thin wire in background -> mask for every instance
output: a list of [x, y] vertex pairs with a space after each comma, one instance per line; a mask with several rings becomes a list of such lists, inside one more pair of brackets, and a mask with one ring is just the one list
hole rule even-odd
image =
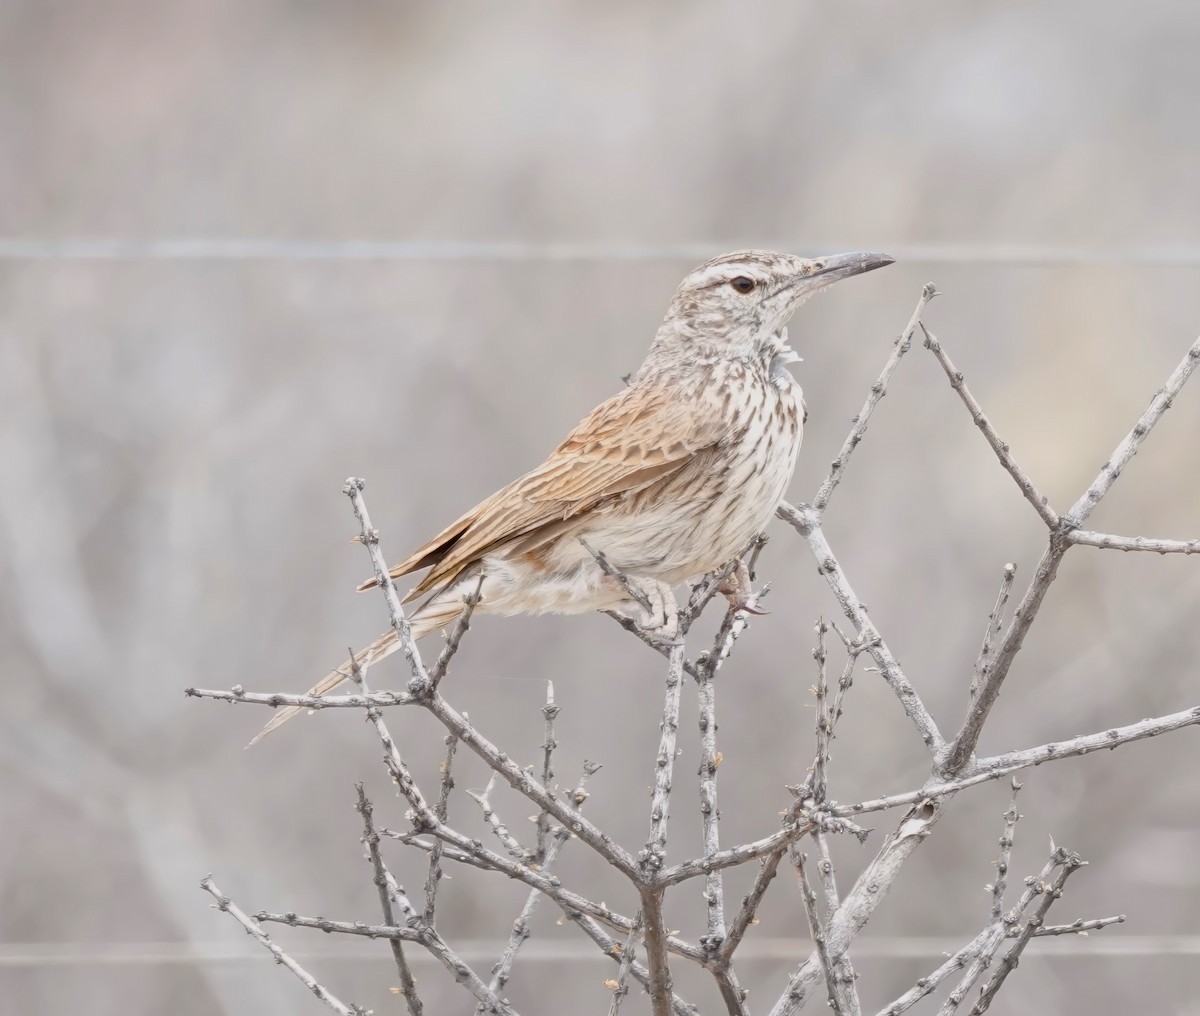
[[[251, 961], [275, 962], [265, 951], [223, 943], [130, 942], [105, 944], [13, 943], [0, 946], [0, 968], [33, 968], [92, 965], [159, 966]], [[1200, 957], [1200, 935], [1118, 935], [1105, 931], [1086, 936], [1065, 935], [1039, 941], [1028, 957], [1128, 958], [1133, 957]], [[962, 939], [921, 936], [872, 936], [855, 941], [855, 957], [898, 960], [931, 958], [952, 954], [965, 943]], [[582, 942], [530, 942], [521, 953], [523, 962], [555, 962], [606, 963], [606, 957]], [[746, 942], [740, 949], [750, 961], [793, 961], [812, 948], [808, 938], [766, 938]], [[298, 960], [323, 960], [357, 962], [392, 962], [387, 951], [347, 948], [289, 949], [289, 955]], [[488, 940], [466, 940], [456, 950], [467, 963], [494, 961], [497, 943]], [[434, 956], [417, 950], [410, 959], [416, 962], [435, 962]]]
[[[255, 261], [457, 261], [578, 262], [682, 260], [698, 261], [747, 244], [726, 240], [648, 245], [595, 242], [545, 242], [381, 240], [290, 240], [243, 237], [207, 238], [122, 239], [113, 237], [38, 239], [0, 237], [0, 260], [21, 261]], [[1122, 265], [1200, 267], [1200, 244], [1116, 247], [1054, 246], [1011, 244], [878, 244], [880, 248], [903, 262], [929, 264], [983, 264], [1019, 266]], [[776, 241], [759, 245], [810, 256], [861, 247], [853, 243], [812, 244]]]

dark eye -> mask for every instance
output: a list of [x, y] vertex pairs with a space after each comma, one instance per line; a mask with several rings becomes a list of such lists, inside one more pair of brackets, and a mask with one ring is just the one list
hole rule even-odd
[[730, 285], [738, 292], [742, 294], [747, 294], [754, 290], [757, 284], [755, 280], [745, 276], [739, 276], [730, 280]]

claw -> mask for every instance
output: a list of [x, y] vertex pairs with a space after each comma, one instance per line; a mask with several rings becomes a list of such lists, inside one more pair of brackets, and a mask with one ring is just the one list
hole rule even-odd
[[744, 561], [738, 558], [731, 573], [718, 587], [719, 591], [728, 601], [733, 609], [757, 616], [761, 616], [771, 613], [758, 606], [758, 594], [754, 593], [748, 569]]

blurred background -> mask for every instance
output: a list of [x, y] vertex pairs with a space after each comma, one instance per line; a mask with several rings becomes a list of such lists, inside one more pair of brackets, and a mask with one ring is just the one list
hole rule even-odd
[[[0, 1008], [12, 1012], [293, 1014], [321, 1009], [196, 888], [206, 872], [242, 906], [374, 921], [378, 906], [352, 806], [355, 780], [366, 780], [384, 825], [405, 825], [362, 717], [340, 710], [300, 719], [250, 752], [241, 749], [269, 713], [183, 698], [185, 685], [297, 691], [387, 626], [381, 598], [352, 591], [370, 570], [340, 485], [359, 474], [386, 553], [396, 558], [543, 455], [640, 360], [678, 278], [699, 260], [740, 246], [892, 252], [896, 266], [836, 287], [792, 322], [811, 419], [791, 499], [810, 498], [927, 280], [944, 291], [926, 315], [1023, 466], [1061, 509], [1079, 494], [1200, 330], [1199, 12], [1191, 2], [1081, 2], [459, 4], [2, 0], [0, 13], [0, 891]], [[943, 728], [960, 718], [979, 639], [1006, 560], [1027, 580], [1043, 545], [1042, 525], [991, 455], [929, 354], [917, 346], [902, 364], [827, 518], [827, 533], [852, 581]], [[1128, 923], [1087, 939], [1034, 943], [994, 1013], [1200, 1013], [1200, 835], [1197, 737], [1187, 732], [1027, 773], [1013, 876], [1038, 871], [1050, 836], [1091, 860], [1055, 911], [1058, 920], [1127, 913]], [[1200, 563], [1080, 549], [1071, 552], [986, 731], [982, 751], [1026, 747], [1200, 702]], [[644, 840], [662, 693], [660, 660], [604, 617], [477, 620], [445, 692], [517, 760], [537, 759], [546, 679], [558, 694], [558, 778], [573, 785], [585, 757], [603, 763], [587, 808], [627, 846]], [[799, 537], [776, 523], [758, 569], [774, 593], [719, 678], [723, 842], [769, 833], [811, 759], [813, 620], [838, 610]], [[865, 1011], [875, 1011], [983, 927], [1007, 788], [996, 783], [961, 797], [911, 862], [854, 952]], [[1093, 519], [1095, 527], [1128, 535], [1200, 537], [1200, 391], [1187, 389]], [[856, 681], [834, 751], [832, 796], [846, 802], [919, 785], [925, 756], [892, 695], [869, 673]], [[545, 905], [507, 993], [525, 1016], [605, 1011], [611, 965]], [[339, 995], [380, 1012], [401, 1012], [388, 947], [284, 929], [276, 936]], [[457, 869], [443, 890], [441, 928], [480, 971], [489, 968], [525, 895], [520, 886]], [[780, 994], [808, 933], [794, 887], [777, 885], [740, 970], [757, 1014]], [[695, 701], [687, 688], [670, 857], [699, 853]], [[390, 724], [420, 778], [433, 785], [442, 744], [426, 716], [393, 710]], [[565, 849], [563, 878], [632, 913], [635, 904], [579, 844]], [[415, 969], [432, 1016], [470, 1011], [468, 997], [423, 957]], [[847, 885], [893, 823], [887, 814], [867, 847], [835, 845]], [[702, 925], [696, 882], [667, 915], [690, 938]], [[679, 987], [706, 1012], [720, 1011], [709, 982], [680, 966]], [[498, 790], [496, 808], [523, 835], [530, 806]], [[423, 859], [390, 850], [397, 875], [417, 890]], [[484, 768], [460, 751], [459, 787], [482, 787]], [[405, 680], [395, 658], [372, 673], [376, 685]], [[462, 797], [454, 821], [482, 830]], [[649, 1011], [637, 989], [623, 1011]]]

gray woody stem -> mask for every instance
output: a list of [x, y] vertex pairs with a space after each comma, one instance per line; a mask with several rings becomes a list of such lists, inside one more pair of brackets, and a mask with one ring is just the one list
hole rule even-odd
[[487, 739], [436, 692], [422, 701], [422, 705], [441, 721], [446, 728], [497, 772], [516, 790], [565, 825], [584, 842], [629, 878], [638, 878], [638, 862], [609, 836], [577, 812], [564, 805], [551, 793]]
[[[529, 925], [543, 893], [532, 888], [515, 922], [506, 947], [493, 969], [488, 989], [497, 994], [503, 991], [518, 953], [531, 934]], [[538, 865], [543, 875], [549, 876], [559, 852], [570, 835], [564, 827], [558, 826], [549, 837]], [[600, 767], [592, 763], [585, 763], [584, 770], [572, 795], [576, 807], [581, 808], [588, 796], [585, 786], [587, 781]]]
[[932, 283], [924, 285], [921, 297], [909, 322], [895, 344], [892, 352], [879, 376], [872, 386], [866, 402], [853, 421], [853, 426], [837, 456], [831, 464], [829, 473], [821, 485], [812, 505], [818, 513], [824, 511], [845, 470], [851, 456], [865, 434], [870, 417], [878, 403], [886, 393], [887, 385], [900, 360], [910, 347], [912, 337], [926, 305], [938, 293]]
[[838, 805], [831, 809], [832, 814], [839, 816], [859, 815], [936, 799], [1032, 766], [1102, 750], [1110, 750], [1135, 741], [1158, 736], [1187, 727], [1200, 725], [1200, 705], [1179, 712], [1059, 742], [1052, 742], [1033, 748], [1010, 752], [977, 760], [968, 775], [944, 781], [932, 780], [920, 789], [847, 805]]
[[1039, 492], [1030, 479], [1017, 464], [1010, 453], [1009, 445], [1001, 439], [966, 385], [963, 374], [955, 368], [939, 342], [921, 323], [921, 327], [925, 337], [924, 345], [934, 354], [949, 380], [950, 384], [968, 410], [974, 423], [980, 430], [1003, 466], [1016, 483], [1025, 497], [1050, 529], [1056, 528], [1059, 524], [1059, 518], [1046, 497]]
[[275, 956], [276, 962], [286, 967], [320, 1000], [328, 1007], [342, 1016], [365, 1016], [365, 1011], [357, 1006], [345, 1004], [320, 984], [311, 975], [276, 944], [270, 938], [257, 923], [220, 892], [210, 877], [205, 877], [199, 885], [216, 900], [216, 909], [228, 913], [252, 936]]
[[[554, 699], [554, 687], [552, 681], [547, 681], [546, 702], [541, 711], [544, 719], [544, 740], [542, 745], [543, 757], [541, 785], [549, 790], [554, 776], [553, 765], [553, 753], [557, 745], [554, 730], [554, 722], [560, 710]], [[543, 863], [547, 850], [547, 838], [550, 826], [548, 812], [542, 808], [537, 817], [536, 857], [539, 863]]]
[[989, 938], [991, 928], [983, 930], [969, 943], [950, 956], [944, 963], [931, 973], [919, 979], [915, 986], [879, 1011], [878, 1016], [900, 1016], [922, 999], [934, 991], [950, 976], [962, 968], [977, 955]]
[[431, 683], [414, 640], [398, 594], [393, 583], [379, 545], [378, 531], [372, 527], [362, 494], [365, 487], [365, 480], [350, 476], [343, 487], [343, 492], [350, 498], [355, 515], [360, 524], [360, 539], [369, 552], [375, 576], [385, 597], [392, 627], [397, 636], [403, 653], [410, 666], [412, 677], [410, 691], [420, 694], [427, 690]]
[[636, 941], [642, 930], [642, 916], [640, 912], [621, 950], [621, 955], [617, 976], [610, 986], [613, 992], [607, 1016], [618, 1016], [621, 1005], [628, 992], [627, 980], [636, 957]]
[[783, 501], [777, 511], [777, 516], [795, 528], [807, 541], [818, 565], [818, 571], [826, 578], [845, 615], [857, 628], [860, 640], [879, 666], [883, 677], [898, 698], [906, 714], [917, 729], [927, 747], [934, 752], [942, 750], [945, 743], [936, 724], [897, 661], [867, 615], [866, 609], [856, 596], [822, 532], [817, 511], [807, 506], [795, 506]]
[[[373, 809], [362, 784], [358, 782], [356, 786], [357, 798], [357, 809], [364, 822], [363, 842], [367, 847], [374, 870], [374, 881], [378, 890], [384, 924], [397, 925], [393, 908], [393, 886], [399, 898], [399, 888], [391, 877], [382, 859], [379, 848], [379, 836], [373, 824]], [[423, 1005], [417, 991], [415, 982], [404, 953], [402, 940], [391, 938], [390, 943], [400, 982], [400, 989], [411, 1016], [422, 1016]], [[406, 917], [411, 916], [411, 908]]]
[[1075, 528], [1081, 527], [1136, 453], [1141, 443], [1172, 404], [1174, 399], [1200, 363], [1200, 337], [1190, 348], [1134, 426], [1118, 445], [1091, 485], [1066, 514], [1064, 518]]
[[513, 837], [508, 828], [491, 805], [490, 796], [494, 788], [497, 775], [493, 773], [486, 788], [481, 794], [474, 791], [467, 791], [468, 795], [479, 804], [485, 820], [497, 838], [511, 857], [522, 863], [529, 863], [534, 860], [535, 852], [524, 847]]
[[369, 695], [354, 694], [318, 696], [278, 693], [256, 693], [244, 691], [239, 684], [228, 690], [214, 690], [191, 687], [185, 689], [185, 695], [191, 697], [206, 698], [233, 703], [260, 705], [275, 708], [292, 706], [315, 710], [334, 708], [348, 708], [361, 709], [369, 707], [384, 707], [415, 704], [416, 698], [410, 694], [385, 691], [376, 692]]
[[982, 944], [973, 956], [963, 976], [939, 1009], [939, 1016], [953, 1016], [985, 969], [989, 967], [996, 952], [1006, 936], [1007, 929], [1018, 923], [1036, 894], [1041, 892], [1045, 881], [1061, 863], [1057, 850], [1038, 876], [1026, 880], [1027, 887], [1016, 905], [1003, 919], [992, 922], [985, 931]]
[[656, 884], [656, 878], [664, 863], [679, 718], [685, 646], [681, 640], [671, 647], [666, 684], [660, 743], [655, 762], [655, 778], [652, 794], [650, 829], [646, 846], [638, 857], [642, 884], [641, 895], [647, 962], [650, 974], [649, 990], [654, 1016], [670, 1016], [672, 981], [668, 958], [667, 933], [662, 910], [665, 887]]
[[[715, 690], [712, 675], [707, 673], [698, 683], [699, 721], [701, 736], [701, 752], [699, 773], [704, 856], [711, 858], [719, 852], [719, 817], [717, 791], [717, 770], [721, 760], [716, 748], [716, 728]], [[725, 936], [723, 879], [719, 869], [705, 875], [704, 897], [707, 915], [707, 936], [701, 939], [701, 945], [708, 949], [718, 949]]]
[[1176, 553], [1188, 555], [1200, 553], [1200, 539], [1187, 540], [1155, 539], [1140, 537], [1126, 537], [1077, 529], [1070, 531], [1067, 537], [1069, 543], [1107, 549], [1114, 549], [1126, 552], [1148, 552], [1161, 554]]
[[1017, 796], [1023, 785], [1013, 777], [1011, 784], [1011, 795], [1009, 805], [1004, 815], [1005, 824], [1000, 841], [1001, 850], [997, 863], [997, 875], [992, 887], [992, 922], [1000, 921], [1003, 913], [1003, 902], [1007, 884], [1007, 876], [1015, 834], [1015, 827], [1021, 816], [1017, 809]]
[[464, 608], [448, 637], [429, 675], [429, 687], [436, 690], [447, 673], [449, 666], [457, 652], [465, 635], [469, 631], [472, 617], [475, 609], [481, 601], [482, 595], [483, 576], [481, 575], [474, 590], [463, 598]]
[[[866, 867], [827, 923], [825, 932], [827, 948], [833, 957], [844, 953], [852, 940], [866, 924], [897, 877], [904, 863], [916, 848], [930, 833], [940, 814], [940, 805], [934, 802], [922, 802], [907, 814], [894, 833], [888, 837], [877, 855]], [[812, 956], [793, 973], [784, 992], [771, 1011], [771, 1016], [792, 1016], [807, 1000], [810, 992], [822, 979], [822, 967], [818, 957]]]
[[826, 936], [817, 907], [817, 901], [806, 873], [804, 856], [794, 844], [791, 849], [793, 862], [811, 935], [825, 980], [829, 1006], [837, 1016], [849, 1016], [850, 1008], [843, 996], [843, 990], [839, 982], [836, 968], [827, 946]]
[[[400, 903], [404, 912], [412, 915], [413, 929], [418, 933], [416, 939], [448, 968], [457, 982], [462, 984], [485, 1006], [485, 1011], [508, 1015], [514, 1013], [510, 1006], [495, 996], [469, 966], [456, 955], [434, 929], [416, 916], [411, 906], [393, 881], [388, 887], [392, 900]], [[375, 727], [384, 748], [384, 764], [401, 792], [412, 806], [415, 821], [422, 828], [442, 828], [442, 821], [434, 810], [430, 809], [401, 757], [379, 709], [372, 707], [367, 710], [367, 716]], [[351, 653], [351, 676], [366, 695], [369, 691], [362, 670], [354, 661]], [[428, 905], [431, 915], [433, 910], [432, 899]], [[381, 876], [387, 878], [386, 869], [382, 869]]]
[[[478, 755], [516, 790], [562, 823], [627, 877], [637, 878], [638, 868], [632, 856], [578, 813], [563, 805], [552, 793], [485, 738], [461, 715], [450, 706], [433, 685], [420, 660], [379, 545], [378, 532], [371, 528], [362, 492], [366, 483], [351, 477], [343, 490], [350, 498], [362, 528], [361, 539], [370, 552], [374, 571], [386, 598], [393, 625], [413, 669], [413, 680], [410, 686], [415, 702], [427, 709], [459, 740]], [[408, 786], [419, 795], [410, 776]], [[376, 720], [377, 730], [383, 722]]]
[[1044, 890], [1044, 894], [1033, 916], [1027, 920], [1016, 941], [1003, 958], [995, 975], [983, 987], [980, 998], [971, 1011], [971, 1016], [981, 1016], [988, 1008], [1009, 974], [1016, 967], [1022, 952], [1044, 923], [1046, 914], [1055, 901], [1060, 898], [1066, 882], [1072, 873], [1085, 864], [1076, 854], [1067, 854], [1059, 850], [1056, 854], [1061, 865], [1061, 870], [1052, 885]]
[[976, 695], [982, 681], [991, 667], [990, 656], [994, 639], [1000, 632], [1003, 620], [1003, 610], [1009, 598], [1017, 567], [1009, 562], [1004, 568], [1002, 583], [994, 608], [989, 615], [980, 651], [976, 660], [970, 690], [972, 698]]
[[[436, 897], [438, 886], [443, 876], [440, 864], [443, 848], [443, 843], [440, 839], [435, 841], [431, 850], [424, 889], [426, 900], [424, 915], [425, 922], [432, 925], [435, 919]], [[458, 741], [453, 735], [447, 735], [444, 740], [447, 748], [445, 757], [441, 765], [441, 775], [439, 799], [435, 807], [435, 816], [441, 824], [447, 822], [449, 795], [454, 786], [452, 771], [453, 763]]]
[[[1048, 547], [997, 651], [991, 668], [969, 708], [958, 733], [941, 760], [945, 775], [954, 775], [966, 768], [975, 749], [984, 724], [1051, 584], [1056, 576], [1059, 564], [1070, 545], [1069, 538], [1062, 528], [1080, 528], [1106, 494], [1160, 418], [1172, 404], [1174, 399], [1200, 362], [1200, 338], [1191, 347], [1134, 426], [1120, 443], [1088, 489], [1062, 518], [1061, 526], [1052, 530]], [[927, 335], [927, 346], [941, 348], [932, 335]]]
[[371, 925], [360, 922], [333, 921], [322, 917], [306, 917], [291, 913], [274, 913], [260, 912], [254, 916], [257, 921], [284, 924], [293, 927], [309, 928], [327, 933], [347, 934], [369, 938], [402, 939], [420, 944], [449, 971], [453, 979], [484, 1004], [484, 1012], [498, 1016], [520, 1016], [510, 1004], [494, 996], [466, 962], [453, 951], [439, 934], [419, 920], [413, 926]]

